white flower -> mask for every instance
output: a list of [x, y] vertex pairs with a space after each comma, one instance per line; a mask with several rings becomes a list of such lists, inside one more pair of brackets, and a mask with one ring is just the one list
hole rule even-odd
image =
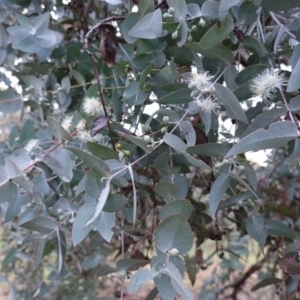
[[72, 122], [73, 116], [64, 116], [66, 117], [62, 120], [61, 125], [67, 132], [70, 132], [72, 126]]
[[199, 90], [208, 87], [212, 84], [211, 80], [214, 76], [209, 75], [209, 72], [205, 71], [201, 71], [198, 73], [192, 73], [192, 78], [189, 79], [189, 83], [188, 87], [191, 88], [196, 88]]
[[254, 96], [259, 96], [264, 100], [268, 100], [272, 98], [273, 94], [276, 90], [277, 89], [281, 89], [282, 87], [283, 86], [287, 84], [287, 80], [284, 75], [283, 73], [279, 74], [279, 72], [274, 70], [268, 69], [266, 69], [260, 74], [255, 77], [252, 81], [249, 87]]
[[76, 125], [76, 129], [79, 131], [81, 131], [85, 129], [87, 121], [84, 119], [83, 119]]
[[219, 102], [214, 100], [213, 100], [210, 96], [205, 99], [202, 100], [198, 99], [196, 100], [196, 104], [198, 108], [202, 110], [205, 113], [210, 113], [211, 111], [215, 112], [216, 110], [220, 109], [221, 106]]
[[83, 131], [79, 131], [77, 135], [77, 136], [82, 142], [86, 142], [91, 141], [93, 140], [90, 134], [90, 131], [86, 130], [81, 130]]
[[39, 141], [40, 140], [35, 139], [31, 139], [31, 141], [30, 139], [26, 145], [25, 145], [24, 149], [29, 153], [38, 145]]
[[86, 115], [93, 116], [104, 116], [104, 112], [102, 104], [101, 104], [97, 98], [93, 97], [89, 98], [90, 97], [86, 97], [83, 104], [83, 111], [84, 111]]

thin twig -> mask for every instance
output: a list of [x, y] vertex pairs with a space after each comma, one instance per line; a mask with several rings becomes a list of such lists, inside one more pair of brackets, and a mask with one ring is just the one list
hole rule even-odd
[[[96, 78], [99, 94], [100, 99], [104, 110], [105, 116], [107, 118], [108, 118], [108, 114], [106, 109], [103, 95], [100, 81], [98, 71], [98, 64], [96, 59], [95, 58], [93, 53], [88, 49], [89, 45], [89, 44], [88, 40], [90, 35], [96, 31], [100, 26], [104, 24], [112, 21], [121, 20], [125, 19], [125, 16], [113, 16], [102, 20], [90, 29], [85, 36], [83, 48], [86, 53], [91, 57], [94, 67], [94, 74]], [[109, 130], [110, 138], [111, 136], [111, 141], [114, 151], [116, 151], [113, 141], [112, 131], [109, 122], [107, 124]]]

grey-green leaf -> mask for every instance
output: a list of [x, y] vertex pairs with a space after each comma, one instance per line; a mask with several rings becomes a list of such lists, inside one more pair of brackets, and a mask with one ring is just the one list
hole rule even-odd
[[193, 242], [193, 235], [190, 227], [185, 218], [181, 214], [177, 214], [171, 216], [167, 218], [155, 229], [154, 234], [155, 239], [158, 249], [164, 253], [167, 253], [168, 250], [175, 248], [178, 250], [179, 254], [184, 254], [190, 250], [192, 246]]
[[161, 9], [158, 9], [146, 15], [136, 24], [131, 29], [128, 33], [129, 36], [140, 38], [148, 39], [152, 39], [166, 35], [166, 33], [163, 29], [162, 24], [162, 14]]
[[261, 249], [263, 249], [264, 246], [266, 241], [267, 235], [267, 230], [265, 224], [264, 218], [260, 215], [257, 214], [253, 215], [246, 221], [246, 222], [245, 226], [248, 233], [255, 241], [257, 241]]
[[246, 115], [242, 108], [240, 103], [234, 94], [226, 87], [220, 84], [216, 83], [215, 82], [214, 87], [215, 87], [217, 96], [225, 107], [229, 117], [239, 120], [247, 124], [248, 124], [248, 120]]
[[215, 216], [222, 198], [224, 195], [230, 183], [230, 177], [226, 174], [221, 174], [214, 182], [211, 188], [209, 199], [209, 204], [211, 213], [214, 218]]
[[286, 145], [286, 143], [298, 137], [298, 133], [297, 126], [293, 123], [289, 121], [282, 121], [271, 124], [268, 130], [260, 129], [255, 131], [243, 138], [235, 145], [232, 148], [226, 155], [226, 158], [230, 157], [237, 154], [244, 153], [248, 151], [254, 151], [266, 149], [278, 148]]

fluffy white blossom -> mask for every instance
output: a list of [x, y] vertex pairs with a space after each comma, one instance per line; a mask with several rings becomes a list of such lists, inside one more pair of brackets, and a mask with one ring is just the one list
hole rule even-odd
[[61, 123], [61, 126], [68, 132], [70, 132], [72, 125], [73, 116], [65, 116]]
[[86, 97], [84, 100], [83, 106], [83, 110], [86, 115], [91, 116], [103, 116], [104, 114], [104, 110], [102, 105], [98, 99], [94, 97], [88, 98], [90, 97]]
[[81, 141], [87, 143], [85, 142], [91, 141], [93, 140], [90, 134], [90, 131], [86, 130], [81, 130], [83, 131], [79, 131], [77, 135], [77, 136]]
[[276, 90], [276, 89], [280, 89], [285, 85], [287, 84], [287, 80], [283, 74], [279, 74], [279, 72], [274, 70], [268, 69], [266, 69], [260, 74], [255, 77], [252, 81], [250, 85], [250, 89], [253, 95], [254, 96], [258, 96], [262, 98], [264, 100], [268, 100], [272, 98], [273, 94]]
[[192, 73], [192, 78], [189, 79], [189, 83], [188, 87], [191, 88], [195, 88], [199, 90], [209, 87], [212, 83], [211, 80], [214, 76], [209, 75], [209, 72], [205, 71], [201, 71], [198, 73]]
[[210, 96], [204, 99], [197, 99], [196, 102], [197, 107], [203, 111], [205, 113], [210, 113], [211, 111], [215, 112], [216, 110], [220, 109], [221, 106], [219, 102], [215, 100], [213, 100]]
[[35, 139], [31, 139], [31, 141], [30, 139], [26, 145], [25, 145], [24, 149], [29, 153], [38, 145], [39, 141], [40, 140]]
[[81, 131], [85, 129], [86, 127], [86, 123], [88, 122], [84, 119], [83, 119], [76, 125], [76, 129], [79, 131]]

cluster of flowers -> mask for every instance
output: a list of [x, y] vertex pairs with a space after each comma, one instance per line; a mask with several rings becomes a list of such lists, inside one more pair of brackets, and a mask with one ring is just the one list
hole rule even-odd
[[262, 73], [258, 75], [253, 79], [252, 79], [251, 83], [249, 87], [253, 95], [253, 97], [259, 97], [264, 101], [272, 100], [277, 89], [282, 89], [283, 86], [287, 84], [287, 80], [284, 75], [283, 73], [279, 74], [279, 71], [271, 69], [265, 69]]
[[[102, 141], [103, 137], [101, 134], [97, 134], [93, 137], [91, 137], [90, 130], [87, 130], [86, 127], [87, 121], [84, 119], [78, 122], [76, 126], [73, 123], [73, 116], [65, 116], [61, 123], [62, 127], [68, 132], [70, 132], [74, 127], [77, 131], [77, 136], [81, 141], [85, 142], [92, 141], [100, 143]], [[102, 105], [98, 99], [94, 97], [86, 97], [84, 100], [83, 107], [83, 111], [86, 115], [87, 116], [104, 116], [104, 110]]]
[[[192, 73], [192, 77], [189, 81], [189, 88], [193, 89], [191, 95], [194, 99], [198, 108], [206, 113], [214, 112], [220, 108], [220, 104], [215, 98], [214, 94], [215, 90], [213, 84], [210, 79], [214, 78], [206, 71], [201, 71], [198, 73]], [[258, 97], [264, 101], [272, 100], [277, 89], [281, 89], [287, 82], [287, 80], [283, 74], [273, 69], [265, 69], [264, 71], [251, 80], [249, 87], [253, 97]]]
[[192, 73], [192, 77], [193, 78], [189, 79], [189, 83], [188, 87], [192, 89], [193, 89], [191, 95], [194, 99], [197, 106], [197, 107], [205, 113], [209, 113], [212, 111], [214, 112], [220, 108], [220, 104], [219, 102], [215, 100], [215, 96], [214, 94], [215, 90], [211, 80], [214, 76], [209, 75], [209, 72], [205, 71], [201, 71], [198, 73]]

